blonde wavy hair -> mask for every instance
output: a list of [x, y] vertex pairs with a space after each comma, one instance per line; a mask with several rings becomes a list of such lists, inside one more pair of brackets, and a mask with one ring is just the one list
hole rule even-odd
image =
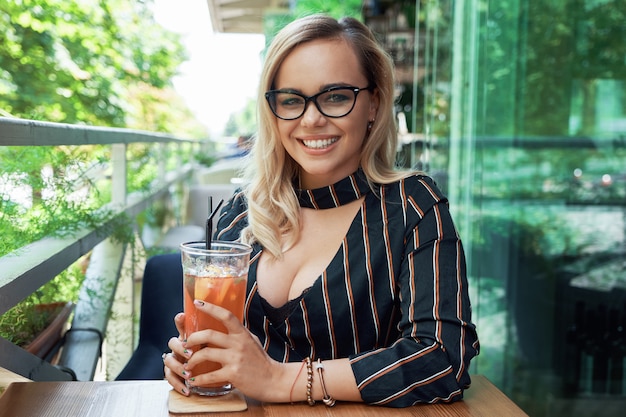
[[380, 101], [375, 121], [363, 145], [360, 164], [371, 185], [394, 182], [408, 174], [395, 169], [397, 138], [397, 128], [393, 111], [394, 97], [394, 71], [392, 61], [367, 27], [356, 19], [350, 18], [335, 19], [324, 15], [312, 15], [291, 22], [276, 35], [268, 49], [261, 76], [258, 95], [258, 129], [250, 156], [250, 161], [244, 174], [246, 178], [244, 190], [249, 208], [248, 216], [249, 224], [242, 233], [242, 241], [249, 243], [259, 242], [272, 256], [280, 259], [284, 250], [288, 249], [298, 241], [300, 230], [300, 208], [292, 182], [299, 176], [299, 167], [282, 146], [277, 126], [277, 119], [272, 113], [265, 99], [264, 92], [273, 89], [275, 76], [282, 62], [295, 47], [306, 42], [322, 39], [342, 39], [352, 46], [358, 57], [363, 71], [370, 85], [375, 87]]

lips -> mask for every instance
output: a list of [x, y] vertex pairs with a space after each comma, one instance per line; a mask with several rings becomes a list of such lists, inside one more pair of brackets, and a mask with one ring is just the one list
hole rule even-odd
[[316, 140], [302, 140], [302, 142], [307, 148], [316, 149], [323, 149], [328, 147], [339, 140], [338, 136], [333, 138], [324, 139]]

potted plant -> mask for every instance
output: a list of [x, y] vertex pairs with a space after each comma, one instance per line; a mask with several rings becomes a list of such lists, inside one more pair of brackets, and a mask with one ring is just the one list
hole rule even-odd
[[84, 277], [84, 268], [79, 261], [6, 312], [0, 316], [0, 336], [12, 343], [43, 359], [53, 362], [54, 353], [59, 346], [74, 307], [74, 301], [78, 299], [78, 293]]
[[46, 358], [51, 351], [58, 345], [64, 335], [69, 318], [73, 310], [74, 306], [74, 302], [54, 302], [56, 303], [42, 304], [34, 306], [35, 313], [44, 320], [42, 324], [43, 328], [32, 341], [25, 346], [25, 350], [41, 358]]
[[20, 304], [3, 316], [0, 322], [0, 332], [4, 338], [21, 347], [36, 356], [45, 359], [55, 351], [63, 336], [69, 318], [74, 306], [74, 302], [55, 302], [51, 303], [39, 304], [26, 303]]

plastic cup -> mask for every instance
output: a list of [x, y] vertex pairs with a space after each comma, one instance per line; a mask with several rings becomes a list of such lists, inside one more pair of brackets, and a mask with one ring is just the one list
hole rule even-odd
[[[242, 321], [246, 290], [250, 254], [253, 249], [249, 246], [241, 243], [221, 241], [212, 241], [208, 250], [204, 241], [181, 243], [181, 255], [183, 274], [183, 288], [185, 323], [185, 338], [197, 331], [209, 329], [227, 333], [226, 328], [213, 317], [199, 311], [193, 302], [197, 299], [226, 308]], [[187, 386], [192, 393], [207, 396], [218, 396], [227, 394], [232, 390], [232, 386], [229, 382], [226, 381], [206, 386]], [[194, 367], [193, 374], [198, 375], [221, 369], [221, 363], [206, 361]], [[204, 346], [197, 346], [193, 348], [194, 352]]]

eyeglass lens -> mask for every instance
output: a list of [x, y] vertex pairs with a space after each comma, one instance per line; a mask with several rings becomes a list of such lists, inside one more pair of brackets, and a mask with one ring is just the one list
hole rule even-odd
[[350, 113], [355, 104], [357, 93], [361, 90], [357, 88], [345, 87], [347, 88], [338, 88], [322, 92], [310, 97], [304, 96], [298, 93], [292, 92], [273, 91], [268, 93], [268, 101], [272, 110], [277, 117], [284, 119], [295, 119], [300, 117], [304, 114], [306, 107], [308, 101], [313, 101], [319, 111], [324, 115], [328, 117], [342, 117]]

